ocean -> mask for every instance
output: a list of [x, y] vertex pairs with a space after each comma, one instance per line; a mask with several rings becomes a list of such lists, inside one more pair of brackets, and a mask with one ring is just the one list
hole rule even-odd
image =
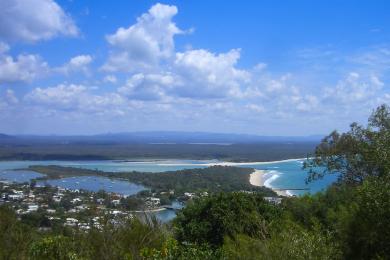
[[[272, 188], [287, 189], [291, 195], [301, 195], [305, 193], [314, 193], [324, 189], [337, 180], [337, 175], [329, 175], [320, 180], [306, 184], [307, 172], [302, 169], [303, 161], [302, 159], [263, 163], [227, 163], [215, 160], [173, 160], [137, 160], [115, 161], [110, 160], [90, 161], [0, 161], [0, 179], [19, 182], [24, 182], [37, 177], [37, 173], [26, 171], [15, 173], [11, 170], [26, 168], [31, 165], [57, 165], [82, 168], [112, 172], [130, 171], [151, 172], [161, 172], [197, 168], [205, 168], [214, 165], [228, 165], [240, 167], [249, 167], [265, 171], [265, 186]], [[98, 177], [101, 179], [93, 179], [89, 180], [91, 186], [82, 187], [94, 191], [98, 188], [103, 188], [110, 191], [126, 194], [132, 194], [141, 188], [137, 186], [127, 186], [121, 182], [111, 183], [113, 182], [107, 178]], [[65, 188], [76, 188], [84, 183], [83, 178], [89, 178], [84, 176], [63, 181], [54, 180], [51, 184], [61, 186]]]

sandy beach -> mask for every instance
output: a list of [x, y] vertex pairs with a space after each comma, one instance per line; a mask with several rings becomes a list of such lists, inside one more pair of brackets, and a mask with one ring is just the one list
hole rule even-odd
[[[308, 159], [306, 158], [298, 158], [294, 159], [289, 159], [273, 161], [253, 162], [224, 162], [226, 161], [207, 163], [202, 163], [196, 164], [199, 166], [237, 166], [252, 165], [256, 164], [257, 165], [262, 165], [278, 163], [284, 162], [301, 161]], [[191, 165], [193, 164], [187, 163], [160, 163], [157, 165], [164, 166], [182, 166]]]
[[153, 209], [141, 210], [129, 211], [132, 213], [144, 213], [157, 212], [167, 210], [166, 208], [161, 207], [159, 208]]
[[249, 181], [251, 185], [256, 186], [260, 186], [258, 187], [265, 186], [269, 188], [270, 188], [278, 194], [278, 196], [291, 196], [291, 194], [289, 194], [287, 190], [281, 190], [273, 188], [269, 186], [266, 186], [265, 183], [266, 179], [264, 177], [265, 171], [263, 170], [257, 170], [257, 169], [252, 173], [250, 174]]

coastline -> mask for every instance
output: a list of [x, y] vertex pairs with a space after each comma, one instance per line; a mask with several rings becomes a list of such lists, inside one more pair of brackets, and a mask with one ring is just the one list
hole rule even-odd
[[163, 211], [168, 209], [162, 207], [161, 208], [151, 209], [141, 210], [129, 211], [132, 213], [145, 213], [158, 212]]
[[[287, 162], [300, 161], [308, 159], [306, 158], [297, 158], [295, 159], [289, 159], [272, 161], [252, 162], [230, 162], [226, 161], [209, 163], [200, 163], [196, 165], [203, 166], [227, 166], [246, 165], [262, 165], [280, 163]], [[184, 163], [161, 163], [157, 165], [164, 166], [181, 166], [192, 165], [194, 164]]]
[[266, 182], [268, 178], [264, 178], [264, 174], [267, 173], [263, 170], [261, 170], [255, 169], [253, 173], [250, 174], [249, 181], [251, 185], [256, 186], [260, 186], [258, 187], [264, 186], [273, 190], [279, 196], [288, 197], [293, 195], [287, 190], [282, 190], [274, 188]]

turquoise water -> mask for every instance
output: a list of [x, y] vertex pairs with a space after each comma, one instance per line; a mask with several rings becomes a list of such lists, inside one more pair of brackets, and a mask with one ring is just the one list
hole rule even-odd
[[114, 192], [120, 194], [127, 195], [127, 196], [136, 194], [141, 191], [146, 189], [144, 186], [131, 183], [127, 181], [113, 180], [105, 177], [89, 176], [82, 176], [78, 177], [73, 177], [54, 180], [50, 180], [37, 182], [38, 185], [45, 185], [58, 186], [63, 188], [72, 189], [81, 189], [96, 192], [100, 190], [104, 190], [108, 192]]
[[2, 170], [0, 173], [0, 180], [4, 180], [10, 182], [21, 183], [28, 182], [33, 179], [44, 176], [45, 175], [40, 174], [36, 172], [24, 170], [20, 170], [16, 171], [12, 170]]
[[110, 172], [132, 171], [149, 172], [155, 172], [172, 171], [185, 169], [198, 168], [206, 168], [208, 163], [215, 163], [218, 161], [212, 160], [205, 161], [189, 160], [156, 160], [134, 161], [113, 161], [109, 160], [87, 161], [61, 161], [51, 160], [49, 161], [0, 161], [0, 170], [26, 168], [31, 165], [59, 165], [63, 166], [84, 168], [93, 170], [97, 169], [98, 170]]
[[[212, 165], [223, 163], [215, 160], [175, 160], [170, 160], [120, 161], [108, 161], [103, 160], [97, 161], [4, 161], [0, 162], [0, 174], [7, 170], [26, 168], [30, 165], [58, 165], [115, 172], [124, 171], [159, 172], [196, 168], [205, 168]], [[291, 189], [309, 189], [298, 191], [289, 191], [289, 193], [296, 195], [300, 195], [306, 192], [313, 193], [323, 190], [337, 179], [337, 176], [327, 176], [323, 179], [309, 184], [305, 183], [307, 172], [302, 169], [303, 160], [295, 160], [291, 161], [287, 161], [268, 163], [247, 163], [243, 164], [229, 163], [225, 163], [228, 165], [243, 167], [249, 167], [266, 171], [264, 177], [266, 178], [265, 185], [272, 188]], [[123, 191], [122, 186], [118, 186], [118, 191]], [[94, 184], [93, 187], [99, 187], [99, 184]], [[3, 178], [7, 179], [5, 175], [3, 173]], [[11, 179], [8, 172], [8, 179]], [[79, 177], [83, 179], [88, 177]], [[110, 185], [104, 187], [110, 188]]]
[[[195, 168], [205, 168], [217, 164], [224, 164], [241, 167], [249, 167], [265, 171], [264, 178], [266, 179], [265, 183], [266, 187], [286, 189], [309, 189], [300, 191], [290, 190], [289, 193], [295, 195], [300, 195], [306, 192], [313, 193], [323, 190], [336, 180], [338, 176], [327, 176], [323, 179], [309, 184], [305, 183], [307, 172], [302, 169], [302, 160], [289, 161], [269, 163], [250, 163], [246, 164], [224, 163], [213, 160], [202, 161], [192, 160], [159, 160], [137, 161], [103, 161], [0, 161], [0, 180], [20, 182], [25, 182], [42, 175], [38, 173], [30, 171], [11, 171], [15, 169], [26, 168], [31, 165], [57, 165], [90, 169], [94, 169], [113, 172], [126, 171], [157, 172], [171, 171]], [[56, 180], [51, 180], [47, 181], [48, 184], [72, 189], [84, 189], [93, 191], [97, 191], [103, 189], [109, 192], [114, 192], [126, 195], [130, 195], [135, 194], [144, 189], [145, 187], [124, 181], [112, 180], [108, 178], [102, 177], [81, 176]], [[175, 211], [171, 210], [162, 210], [164, 211], [152, 212], [146, 214], [156, 216], [161, 222], [167, 222], [173, 219], [176, 215]]]
[[265, 171], [264, 177], [266, 180], [264, 184], [268, 187], [274, 188], [287, 189], [305, 189], [303, 190], [289, 190], [288, 193], [292, 195], [301, 195], [305, 193], [315, 193], [323, 190], [336, 181], [338, 176], [336, 175], [326, 175], [323, 179], [319, 180], [306, 184], [306, 179], [308, 175], [307, 171], [302, 169], [303, 160], [297, 160], [293, 161], [289, 161], [272, 163], [264, 164], [249, 164], [245, 166]]

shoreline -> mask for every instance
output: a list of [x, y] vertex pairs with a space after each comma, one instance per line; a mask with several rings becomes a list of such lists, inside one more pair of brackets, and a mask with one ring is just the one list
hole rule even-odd
[[161, 207], [163, 208], [150, 209], [144, 210], [140, 210], [130, 211], [130, 213], [145, 213], [158, 212], [166, 210], [168, 210], [168, 209]]
[[[204, 166], [227, 166], [246, 165], [260, 165], [273, 164], [287, 162], [300, 161], [308, 159], [306, 158], [297, 158], [295, 159], [289, 159], [272, 161], [252, 162], [231, 162], [225, 161], [210, 163], [203, 163], [197, 164], [195, 165]], [[162, 163], [157, 165], [162, 166], [180, 166], [193, 165], [195, 164], [185, 163]]]
[[272, 177], [266, 178], [264, 178], [265, 170], [261, 170], [255, 169], [253, 173], [250, 174], [249, 179], [250, 184], [254, 186], [258, 186], [259, 187], [264, 186], [271, 189], [279, 196], [285, 197], [289, 197], [293, 195], [287, 190], [282, 190], [275, 188], [268, 184], [267, 186], [267, 180]]
[[[201, 161], [216, 160], [214, 159], [197, 159], [185, 158], [181, 159], [175, 158], [148, 159], [150, 158], [130, 159], [45, 159], [37, 160], [25, 159], [27, 160], [22, 159], [18, 159], [14, 158], [15, 159], [0, 159], [0, 163], [5, 162], [43, 162], [47, 161], [70, 162], [97, 162], [104, 161], [130, 163], [155, 163], [167, 161], [175, 161], [186, 160]], [[228, 166], [233, 165], [231, 166], [238, 165], [250, 165], [255, 164], [259, 165], [266, 164], [271, 164], [284, 162], [305, 160], [308, 158], [293, 158], [291, 159], [287, 159], [271, 161], [236, 162], [232, 161], [223, 161], [206, 163], [202, 163], [196, 164], [202, 166], [211, 166], [215, 165]], [[180, 165], [194, 165], [190, 163], [161, 163], [157, 165], [165, 166], [173, 165], [171, 166]]]

